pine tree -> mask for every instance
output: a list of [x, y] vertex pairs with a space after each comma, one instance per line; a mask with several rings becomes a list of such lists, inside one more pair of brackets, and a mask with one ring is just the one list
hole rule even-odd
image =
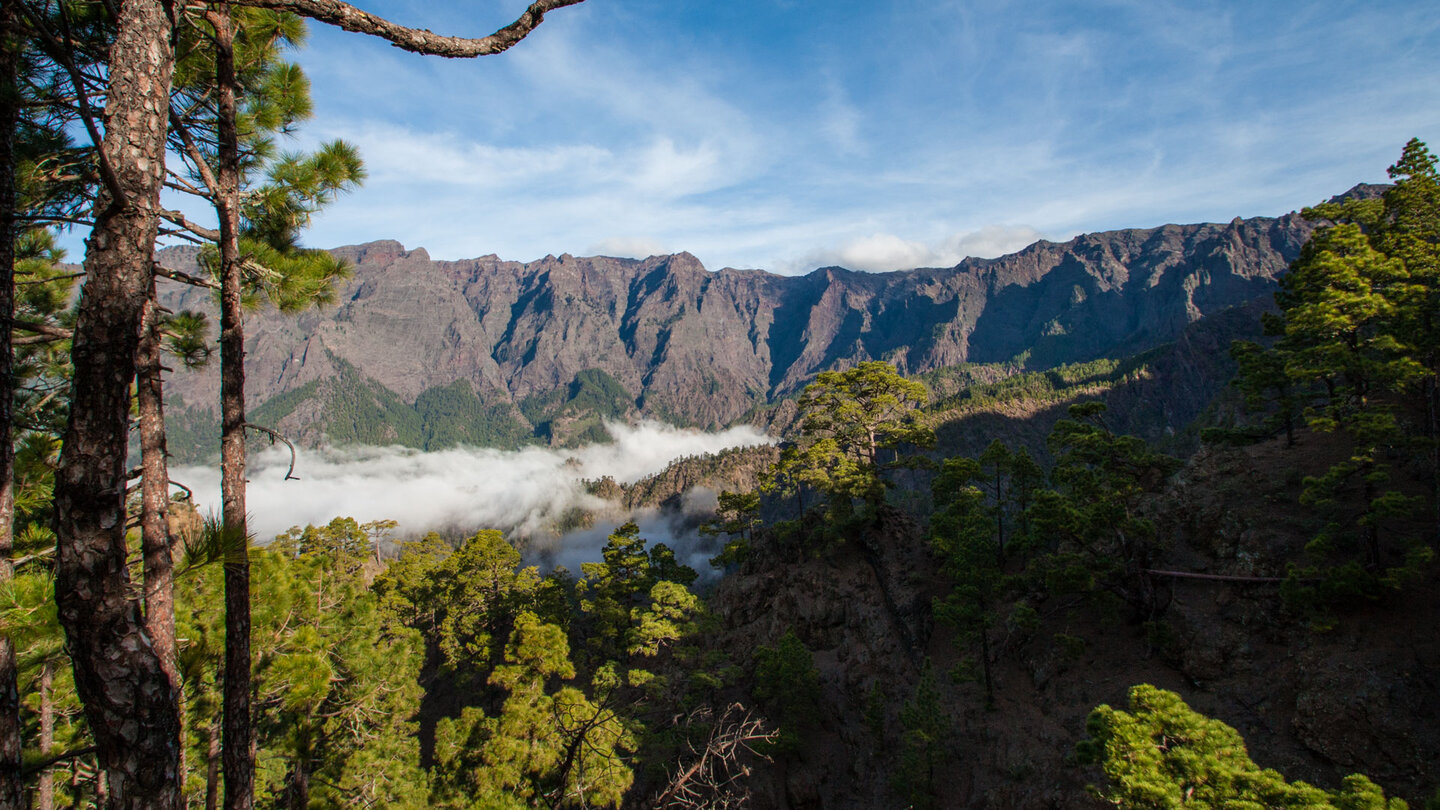
[[1288, 782], [1277, 771], [1259, 768], [1249, 757], [1243, 738], [1229, 725], [1191, 710], [1178, 695], [1143, 683], [1130, 689], [1128, 712], [1103, 705], [1092, 711], [1087, 722], [1088, 738], [1076, 746], [1080, 762], [1100, 765], [1107, 784], [1096, 791], [1102, 799], [1117, 806], [1142, 810], [1182, 807], [1209, 808], [1292, 808], [1310, 810], [1365, 808], [1369, 810], [1405, 810], [1407, 803], [1397, 798], [1386, 800], [1382, 791], [1364, 775], [1348, 775], [1339, 791], [1326, 791], [1302, 782]]
[[1140, 619], [1151, 620], [1163, 604], [1148, 571], [1158, 550], [1154, 524], [1139, 511], [1141, 496], [1158, 490], [1179, 465], [1175, 459], [1152, 451], [1141, 438], [1114, 434], [1104, 422], [1105, 405], [1096, 401], [1071, 405], [1070, 418], [1058, 421], [1048, 441], [1056, 460], [1050, 476], [1055, 489], [1039, 492], [1028, 511], [1033, 536], [1047, 544], [1039, 563], [1052, 587], [1083, 591], [1105, 590], [1123, 599]]
[[[220, 325], [222, 517], [235, 537], [246, 536], [243, 308], [247, 299], [264, 292], [284, 309], [299, 308], [308, 292], [314, 301], [329, 300], [331, 282], [345, 273], [344, 265], [321, 251], [302, 251], [295, 246], [296, 233], [319, 207], [359, 182], [364, 175], [353, 149], [340, 141], [325, 145], [314, 156], [273, 158], [273, 135], [288, 131], [309, 113], [308, 85], [298, 68], [280, 61], [280, 48], [300, 43], [304, 23], [295, 15], [220, 5], [206, 11], [183, 45], [174, 81], [177, 112], [172, 112], [172, 141], [191, 173], [191, 189], [213, 205], [220, 225], [215, 233], [192, 230], [214, 240], [213, 251], [202, 257], [215, 276], [220, 292]], [[251, 736], [248, 726], [249, 560], [239, 552], [226, 562], [227, 604], [231, 617], [227, 637], [226, 808], [248, 808]]]
[[[174, 72], [177, 17], [170, 2], [136, 0], [117, 6], [105, 80], [103, 122], [87, 116], [86, 127], [97, 149], [95, 163], [102, 190], [85, 261], [87, 279], [74, 338], [74, 391], [57, 480], [57, 599], [75, 659], [78, 686], [92, 721], [101, 762], [116, 784], [111, 794], [116, 806], [178, 807], [180, 802], [177, 750], [178, 719], [172, 683], [146, 637], [138, 604], [131, 598], [125, 559], [125, 460], [128, 435], [129, 382], [133, 379], [140, 326], [152, 279], [171, 85]], [[531, 33], [547, 12], [582, 0], [538, 0], [519, 20], [491, 36], [475, 39], [449, 38], [396, 25], [373, 15], [355, 15], [347, 4], [286, 3], [317, 19], [384, 37], [412, 51], [469, 57], [502, 52]], [[222, 221], [233, 247], [237, 220], [232, 209]], [[86, 99], [90, 90], [77, 81], [77, 96]], [[249, 778], [237, 772], [236, 784]]]
[[994, 704], [990, 635], [1004, 576], [995, 520], [987, 512], [984, 493], [975, 483], [986, 479], [979, 461], [966, 458], [952, 458], [945, 461], [934, 483], [936, 511], [931, 521], [931, 544], [940, 556], [943, 572], [953, 584], [951, 592], [934, 604], [937, 618], [955, 627], [959, 643], [976, 645], [976, 654], [968, 658], [978, 662], [987, 705]]
[[[1280, 415], [1287, 420], [1314, 390], [1322, 403], [1305, 411], [1311, 429], [1342, 432], [1354, 443], [1350, 457], [1306, 482], [1302, 502], [1319, 508], [1329, 521], [1310, 548], [1326, 562], [1329, 597], [1378, 595], [1385, 583], [1398, 581], [1434, 554], [1404, 542], [1383, 542], [1414, 509], [1415, 502], [1393, 483], [1393, 458], [1406, 456], [1417, 444], [1425, 449], [1430, 473], [1434, 524], [1431, 546], [1440, 535], [1440, 313], [1440, 186], [1435, 159], [1421, 141], [1411, 140], [1389, 173], [1396, 183], [1378, 199], [1351, 199], [1326, 203], [1304, 211], [1307, 217], [1324, 221], [1292, 265], [1276, 298], [1282, 313], [1267, 320], [1267, 330], [1280, 336], [1267, 352], [1249, 344], [1235, 347], [1242, 364], [1241, 384], [1253, 404], [1268, 392], [1279, 404]], [[1316, 597], [1317, 590], [1299, 581], [1323, 574], [1319, 568], [1307, 567], [1286, 587], [1290, 596]], [[1407, 408], [1424, 411], [1423, 428], [1415, 432]]]
[[[489, 681], [507, 694], [497, 716], [488, 717], [478, 710], [467, 709], [460, 718], [441, 721], [436, 734], [436, 757], [444, 807], [519, 807], [545, 804], [553, 807], [618, 806], [634, 778], [623, 757], [635, 747], [633, 733], [604, 697], [594, 701], [573, 685], [549, 689], [546, 684], [570, 681], [576, 677], [564, 631], [527, 612], [517, 616], [514, 632], [505, 649], [505, 663], [495, 669]], [[602, 693], [613, 692], [615, 685], [601, 673], [595, 688]]]
[[[918, 419], [917, 410], [929, 397], [923, 384], [901, 377], [890, 364], [878, 361], [866, 361], [849, 370], [821, 372], [801, 395], [802, 429], [806, 435], [834, 441], [833, 451], [814, 458], [815, 469], [840, 467], [830, 459], [837, 455], [855, 465], [854, 471], [840, 476], [831, 475], [828, 483], [840, 491], [850, 490], [874, 507], [882, 501], [887, 483], [883, 471], [904, 464], [903, 449], [928, 447], [934, 440], [933, 432]], [[884, 451], [890, 451], [891, 459], [883, 460]]]

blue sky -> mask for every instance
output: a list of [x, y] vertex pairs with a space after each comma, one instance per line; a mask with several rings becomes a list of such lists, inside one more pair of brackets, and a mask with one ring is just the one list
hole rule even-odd
[[[1129, 1], [1083, 3], [921, 0], [589, 0], [551, 14], [532, 37], [505, 54], [470, 61], [415, 56], [363, 36], [312, 25], [309, 44], [295, 56], [314, 82], [315, 111], [296, 146], [340, 136], [360, 146], [370, 171], [366, 185], [318, 217], [306, 240], [319, 248], [391, 237], [447, 260], [489, 254], [522, 261], [552, 254], [640, 256], [689, 250], [710, 267], [756, 267], [792, 274], [830, 263], [868, 270], [951, 265], [966, 255], [998, 256], [1041, 237], [1064, 240], [1080, 232], [1282, 214], [1367, 181], [1378, 182], [1412, 135], [1440, 147], [1440, 8], [1433, 2]], [[526, 0], [394, 1], [358, 4], [401, 23], [459, 35], [483, 35], [514, 18]]]

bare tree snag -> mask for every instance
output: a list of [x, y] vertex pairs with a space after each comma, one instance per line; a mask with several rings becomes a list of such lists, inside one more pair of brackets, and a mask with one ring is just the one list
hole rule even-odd
[[289, 466], [283, 480], [301, 480], [293, 475], [297, 458], [297, 452], [293, 443], [280, 433], [270, 428], [252, 423], [246, 422], [244, 427], [265, 433], [270, 436], [272, 443], [278, 441], [286, 445], [289, 450], [290, 456]]

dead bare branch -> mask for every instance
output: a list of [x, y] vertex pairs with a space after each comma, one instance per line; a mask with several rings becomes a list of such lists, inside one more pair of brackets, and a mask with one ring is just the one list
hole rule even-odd
[[270, 428], [247, 422], [244, 422], [243, 427], [263, 432], [267, 434], [272, 438], [272, 442], [277, 440], [283, 443], [289, 448], [290, 454], [290, 463], [286, 474], [283, 480], [301, 480], [293, 474], [297, 456], [296, 448], [288, 439], [278, 432]]
[[733, 703], [725, 708], [717, 720], [709, 707], [700, 707], [676, 724], [687, 727], [709, 725], [709, 732], [703, 744], [688, 743], [693, 762], [678, 770], [664, 790], [660, 792], [649, 805], [654, 808], [729, 808], [745, 806], [750, 795], [744, 780], [750, 776], [750, 768], [743, 760], [748, 757], [769, 761], [768, 756], [756, 750], [756, 745], [773, 742], [778, 736], [778, 731], [766, 728], [765, 721], [739, 703]]

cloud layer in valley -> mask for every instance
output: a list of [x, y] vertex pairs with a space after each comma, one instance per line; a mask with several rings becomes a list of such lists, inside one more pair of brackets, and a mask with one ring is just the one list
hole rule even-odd
[[[516, 451], [466, 448], [427, 452], [395, 447], [300, 451], [295, 474], [301, 480], [284, 480], [289, 456], [282, 448], [270, 449], [252, 460], [247, 497], [251, 531], [262, 543], [294, 526], [326, 523], [339, 515], [363, 521], [395, 519], [402, 534], [412, 535], [434, 530], [456, 534], [495, 527], [533, 538], [556, 554], [561, 554], [551, 530], [553, 520], [573, 507], [595, 509], [605, 504], [584, 491], [581, 480], [609, 476], [627, 483], [664, 469], [673, 459], [772, 441], [753, 427], [744, 426], [708, 434], [649, 422], [633, 426], [608, 424], [614, 443], [567, 450], [528, 448]], [[172, 477], [193, 488], [200, 512], [219, 512], [219, 471], [209, 467], [185, 467], [172, 470]], [[604, 526], [599, 543], [614, 526]]]

